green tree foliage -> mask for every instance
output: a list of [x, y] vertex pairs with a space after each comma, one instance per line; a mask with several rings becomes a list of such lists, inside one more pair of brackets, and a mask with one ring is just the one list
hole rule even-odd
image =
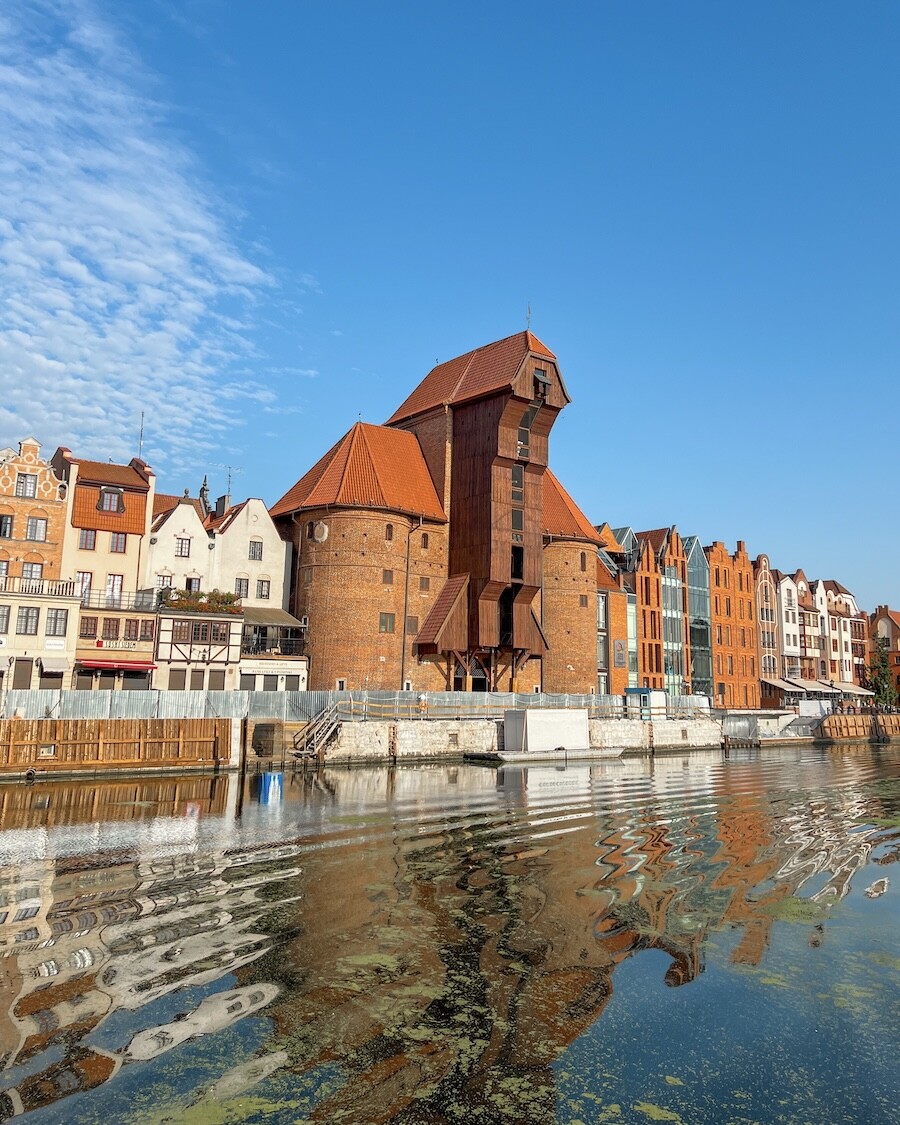
[[875, 644], [875, 650], [867, 669], [867, 676], [868, 686], [875, 694], [874, 702], [879, 706], [885, 707], [897, 705], [897, 691], [892, 679], [889, 657], [889, 643], [887, 638], [877, 637]]

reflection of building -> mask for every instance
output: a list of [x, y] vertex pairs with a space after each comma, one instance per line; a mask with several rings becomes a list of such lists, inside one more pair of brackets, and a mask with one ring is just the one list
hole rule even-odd
[[[26, 883], [13, 871], [3, 877], [0, 893], [22, 918], [16, 925], [2, 927], [6, 946], [0, 957], [0, 1005], [7, 1016], [0, 1019], [0, 1065], [5, 1071], [26, 1064], [30, 1075], [0, 1097], [0, 1117], [45, 1106], [109, 1080], [129, 1060], [151, 1057], [180, 1041], [214, 1032], [271, 1002], [278, 989], [267, 982], [214, 992], [173, 1027], [153, 1025], [135, 1035], [128, 1030], [120, 1044], [111, 1050], [89, 1046], [87, 1039], [115, 1013], [126, 1009], [138, 1013], [155, 1000], [184, 988], [207, 986], [260, 958], [269, 948], [270, 937], [259, 929], [259, 920], [268, 907], [264, 894], [267, 883], [296, 877], [300, 869], [283, 864], [297, 849], [278, 849], [282, 862], [272, 868], [270, 852], [154, 857], [88, 870], [67, 872], [64, 859], [29, 864]], [[145, 795], [178, 793], [182, 809], [185, 795], [210, 793], [208, 778], [180, 782], [136, 783]], [[222, 794], [229, 779], [219, 780]], [[208, 798], [196, 804], [209, 809]]]

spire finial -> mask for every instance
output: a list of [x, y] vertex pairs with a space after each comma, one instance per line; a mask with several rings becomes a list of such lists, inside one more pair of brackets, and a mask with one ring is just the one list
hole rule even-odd
[[532, 316], [532, 311], [530, 301], [527, 305], [526, 320], [526, 329], [530, 331], [531, 322]]

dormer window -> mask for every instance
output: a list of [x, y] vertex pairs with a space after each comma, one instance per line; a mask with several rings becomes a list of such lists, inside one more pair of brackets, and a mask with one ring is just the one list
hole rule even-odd
[[101, 487], [97, 506], [97, 510], [108, 513], [123, 513], [125, 509], [124, 500], [124, 494], [122, 489], [106, 486]]
[[552, 384], [545, 370], [541, 369], [535, 369], [534, 374], [534, 399], [546, 399], [547, 393]]

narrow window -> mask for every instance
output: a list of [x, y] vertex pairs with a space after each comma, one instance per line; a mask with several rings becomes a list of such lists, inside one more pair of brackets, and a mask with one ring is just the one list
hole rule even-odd
[[127, 543], [127, 534], [116, 532], [111, 534], [110, 539], [110, 549], [111, 553], [126, 553]]
[[395, 625], [395, 615], [392, 613], [381, 613], [379, 620], [379, 633], [394, 633]]
[[420, 592], [426, 592], [430, 590], [430, 577], [423, 577], [425, 576], [419, 578], [419, 588]]
[[582, 609], [588, 607], [588, 595], [584, 594], [579, 596], [579, 604]]
[[126, 619], [124, 625], [124, 639], [127, 641], [137, 641], [139, 636], [139, 624], [137, 619]]
[[511, 476], [511, 501], [520, 503], [524, 502], [524, 466], [520, 464], [512, 465]]
[[314, 521], [309, 521], [306, 526], [306, 538], [309, 540], [314, 540]]
[[249, 578], [237, 578], [235, 582], [235, 595], [239, 598], [247, 597], [249, 593]]
[[587, 568], [587, 554], [583, 550], [580, 554], [580, 568], [581, 572], [586, 572]]
[[140, 641], [153, 641], [154, 637], [154, 628], [155, 622], [151, 619], [145, 619], [141, 621], [140, 628]]
[[429, 533], [423, 533], [421, 540], [421, 546], [423, 550], [427, 550], [429, 547]]
[[256, 598], [262, 600], [266, 600], [270, 598], [270, 580], [266, 579], [261, 579], [257, 581]]
[[389, 542], [393, 540], [394, 530], [393, 524], [388, 523], [385, 528], [385, 540]]
[[511, 549], [511, 581], [524, 581], [524, 547], [514, 545]]
[[94, 550], [96, 545], [96, 531], [93, 529], [88, 529], [82, 528], [79, 534], [79, 548], [86, 550]]
[[382, 580], [384, 585], [393, 585], [393, 571], [389, 569], [383, 569], [383, 575]]
[[263, 544], [261, 540], [251, 540], [249, 544], [249, 552], [248, 556], [250, 560], [257, 561], [261, 561], [263, 558]]
[[13, 516], [9, 515], [0, 515], [0, 538], [13, 538]]
[[418, 616], [411, 615], [406, 617], [406, 630], [407, 638], [415, 638], [419, 630], [419, 620]]

